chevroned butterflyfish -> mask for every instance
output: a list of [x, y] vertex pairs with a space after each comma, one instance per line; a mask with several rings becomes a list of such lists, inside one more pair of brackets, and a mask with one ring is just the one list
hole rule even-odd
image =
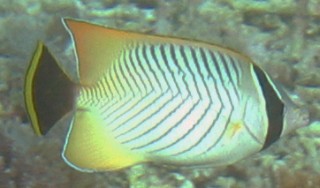
[[308, 113], [294, 104], [284, 90], [276, 84], [267, 73], [245, 56], [237, 52], [215, 45], [196, 41], [160, 36], [155, 36], [111, 29], [81, 21], [66, 19], [62, 21], [73, 40], [78, 66], [78, 82], [72, 82], [58, 64], [46, 47], [40, 41], [26, 75], [25, 94], [26, 107], [35, 132], [39, 135], [44, 134], [66, 113], [71, 112], [73, 116], [63, 149], [62, 156], [66, 163], [81, 171], [113, 170], [127, 167], [144, 162], [152, 162], [184, 166], [221, 165], [230, 164], [265, 148], [287, 133], [308, 123]]

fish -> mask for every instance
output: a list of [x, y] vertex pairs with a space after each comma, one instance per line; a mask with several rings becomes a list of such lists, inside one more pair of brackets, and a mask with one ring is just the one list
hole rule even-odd
[[74, 169], [85, 172], [108, 171], [124, 169], [142, 163], [154, 163], [184, 167], [193, 167], [229, 165], [267, 148], [282, 136], [308, 124], [309, 118], [308, 111], [294, 103], [285, 89], [271, 78], [268, 73], [261, 68], [247, 56], [234, 50], [218, 45], [195, 40], [139, 33], [115, 29], [79, 20], [64, 18], [62, 22], [70, 36], [76, 59], [76, 80], [61, 66], [44, 43], [39, 41], [26, 73], [24, 95], [27, 112], [34, 131], [38, 135], [45, 135], [61, 117], [69, 113], [71, 117], [70, 124], [62, 150], [62, 159]]

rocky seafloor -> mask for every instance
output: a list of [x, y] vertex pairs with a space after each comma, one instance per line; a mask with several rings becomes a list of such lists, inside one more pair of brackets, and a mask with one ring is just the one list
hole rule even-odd
[[65, 134], [66, 127], [57, 125], [46, 137], [36, 137], [33, 132], [24, 110], [23, 91], [24, 75], [36, 44], [40, 40], [44, 41], [56, 57], [71, 71], [74, 60], [68, 36], [61, 23], [61, 17], [76, 18], [116, 28], [141, 32], [181, 37], [211, 42], [235, 49], [248, 55], [286, 88], [297, 103], [307, 106], [313, 119], [320, 119], [320, 0], [243, 0], [239, 1], [223, 0], [182, 0], [178, 1], [162, 0], [106, 0], [102, 1], [78, 0], [14, 0], [10, 1], [0, 0], [0, 188], [75, 187], [100, 187], [167, 188], [176, 187], [223, 188], [227, 187], [238, 188], [244, 187], [261, 188], [309, 188], [320, 187], [320, 122], [315, 122], [279, 140], [268, 149], [229, 166], [197, 169], [180, 169], [150, 164], [137, 165], [129, 169], [114, 172], [84, 173], [76, 171], [65, 164], [59, 156]]

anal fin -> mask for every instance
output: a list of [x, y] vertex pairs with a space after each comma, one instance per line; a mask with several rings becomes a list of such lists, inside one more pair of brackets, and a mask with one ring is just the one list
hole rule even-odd
[[71, 166], [78, 170], [91, 172], [89, 171], [115, 170], [131, 166], [144, 161], [144, 158], [142, 154], [134, 152], [126, 148], [114, 139], [111, 133], [107, 128], [102, 119], [92, 111], [82, 110], [77, 110], [74, 119], [69, 130], [64, 147], [62, 155], [64, 160]]

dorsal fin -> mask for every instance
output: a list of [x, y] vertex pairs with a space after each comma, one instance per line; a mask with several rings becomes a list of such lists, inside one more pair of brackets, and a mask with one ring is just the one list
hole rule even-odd
[[215, 45], [196, 41], [160, 36], [143, 34], [139, 33], [117, 30], [81, 21], [69, 19], [64, 19], [63, 22], [73, 39], [76, 50], [76, 57], [78, 58], [80, 83], [87, 85], [91, 84], [98, 80], [102, 74], [106, 71], [114, 60], [119, 57], [119, 53], [127, 47], [132, 42], [146, 42], [150, 44], [161, 43], [172, 43], [176, 44], [197, 46], [211, 49], [225, 53], [234, 55], [245, 62], [251, 61], [247, 57], [242, 55], [237, 52]]
[[131, 34], [127, 32], [110, 29], [101, 26], [95, 25], [89, 23], [68, 19], [64, 19], [64, 23], [70, 34], [73, 38], [79, 65], [79, 75], [80, 83], [87, 85], [91, 84], [98, 80], [103, 73], [107, 70], [110, 65], [118, 56], [121, 51], [126, 45]]

